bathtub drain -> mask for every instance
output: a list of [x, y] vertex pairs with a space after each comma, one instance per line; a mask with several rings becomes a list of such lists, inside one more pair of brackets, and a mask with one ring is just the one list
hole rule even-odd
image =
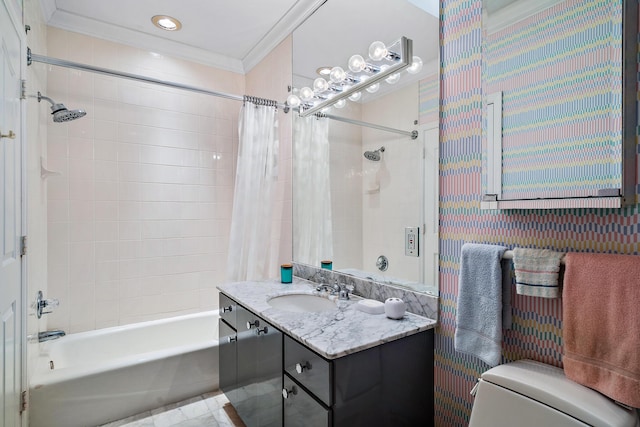
[[54, 362], [51, 360], [50, 359], [49, 365], [51, 370], [54, 370]]

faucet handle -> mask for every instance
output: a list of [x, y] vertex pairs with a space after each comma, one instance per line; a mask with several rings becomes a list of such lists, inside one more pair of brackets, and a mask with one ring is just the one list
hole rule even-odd
[[38, 291], [35, 306], [37, 318], [41, 318], [42, 315], [51, 313], [51, 311], [44, 311], [44, 308], [48, 308], [52, 309], [57, 307], [61, 304], [58, 299], [44, 299], [43, 296], [42, 291]]

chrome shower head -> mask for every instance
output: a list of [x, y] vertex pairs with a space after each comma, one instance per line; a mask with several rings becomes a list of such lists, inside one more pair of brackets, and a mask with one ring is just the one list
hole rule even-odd
[[37, 97], [39, 103], [43, 98], [52, 104], [51, 109], [52, 111], [53, 121], [58, 123], [70, 121], [80, 118], [86, 115], [85, 111], [81, 109], [69, 110], [61, 103], [56, 103], [50, 98], [45, 96], [38, 92]]
[[378, 149], [373, 151], [365, 151], [364, 153], [364, 157], [369, 160], [374, 161], [379, 161], [381, 158], [381, 153], [385, 151], [385, 147], [383, 146]]

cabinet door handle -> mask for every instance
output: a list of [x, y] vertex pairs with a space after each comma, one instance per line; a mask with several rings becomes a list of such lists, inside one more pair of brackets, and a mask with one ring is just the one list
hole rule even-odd
[[299, 363], [298, 362], [295, 366], [296, 371], [298, 374], [302, 374], [304, 370], [310, 370], [311, 368], [310, 362], [306, 361], [305, 362]]
[[228, 343], [236, 342], [237, 340], [237, 336], [229, 336], [228, 338], [227, 336]]
[[226, 306], [228, 307], [223, 307], [223, 313], [228, 312], [232, 312], [233, 310], [233, 306]]
[[287, 390], [287, 387], [283, 388], [282, 393], [283, 398], [286, 399], [287, 399], [293, 395], [295, 395], [297, 394], [297, 390], [295, 386], [294, 386], [290, 389], [292, 390]]
[[252, 328], [253, 327], [259, 327], [259, 320], [255, 320], [254, 322], [248, 321], [247, 320], [246, 326], [248, 330]]
[[261, 329], [259, 327], [257, 330], [257, 335], [263, 334], [267, 334], [268, 333], [268, 329], [265, 325], [265, 327]]

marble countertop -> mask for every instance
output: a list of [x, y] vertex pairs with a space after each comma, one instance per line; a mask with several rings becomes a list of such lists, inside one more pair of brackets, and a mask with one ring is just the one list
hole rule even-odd
[[429, 329], [436, 327], [436, 321], [407, 312], [401, 320], [388, 319], [384, 314], [369, 314], [356, 309], [355, 305], [360, 298], [352, 296], [350, 300], [343, 301], [333, 297], [338, 309], [318, 312], [291, 312], [275, 308], [268, 304], [267, 300], [272, 297], [289, 293], [297, 293], [322, 294], [315, 290], [315, 284], [295, 277], [293, 284], [282, 284], [279, 280], [251, 281], [224, 284], [217, 287], [221, 292], [247, 308], [290, 336], [328, 359], [334, 359]]

